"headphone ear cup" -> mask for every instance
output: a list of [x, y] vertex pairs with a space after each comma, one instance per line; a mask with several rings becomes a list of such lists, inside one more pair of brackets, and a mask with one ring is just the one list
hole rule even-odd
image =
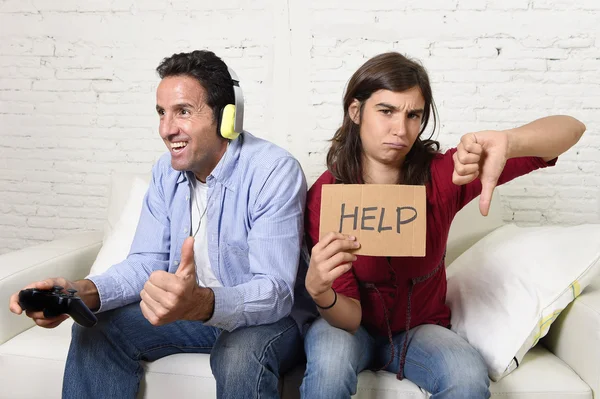
[[223, 109], [221, 113], [221, 120], [219, 129], [221, 136], [227, 139], [232, 140], [236, 139], [240, 135], [234, 131], [236, 107], [232, 104], [227, 104]]

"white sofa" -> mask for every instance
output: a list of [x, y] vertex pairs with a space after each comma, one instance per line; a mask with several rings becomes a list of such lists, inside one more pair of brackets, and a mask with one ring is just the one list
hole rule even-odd
[[[0, 322], [0, 398], [60, 398], [63, 371], [70, 339], [71, 320], [52, 330], [36, 327], [28, 318], [10, 313], [8, 309], [9, 296], [31, 282], [53, 276], [63, 276], [70, 279], [78, 279], [86, 276], [102, 244], [103, 232], [93, 232], [79, 234], [0, 256]], [[595, 281], [561, 315], [551, 328], [547, 337], [526, 355], [517, 370], [497, 383], [491, 384], [492, 398], [585, 399], [600, 395], [600, 281]], [[206, 398], [215, 397], [216, 387], [209, 365], [208, 355], [196, 354], [177, 354], [144, 365], [146, 371], [139, 397], [147, 398], [175, 397], [179, 398], [198, 397]], [[502, 224], [501, 217], [501, 204], [493, 202], [491, 215], [487, 218], [479, 217], [476, 200], [458, 214], [453, 224], [448, 245], [448, 264], [482, 236]], [[363, 371], [360, 375], [357, 398], [425, 398], [429, 395], [408, 380], [398, 381], [392, 373]], [[114, 219], [126, 202], [132, 176], [123, 175], [113, 178], [108, 217]], [[284, 398], [297, 398], [303, 371], [300, 366], [282, 378], [281, 388]]]

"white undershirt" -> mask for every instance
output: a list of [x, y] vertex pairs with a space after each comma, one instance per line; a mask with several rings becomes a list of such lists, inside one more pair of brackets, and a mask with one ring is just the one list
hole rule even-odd
[[192, 214], [192, 235], [195, 234], [194, 251], [194, 259], [196, 264], [196, 268], [198, 284], [203, 287], [220, 287], [222, 286], [214, 274], [209, 260], [207, 244], [208, 244], [207, 235], [207, 216], [206, 212], [208, 188], [207, 184], [193, 178], [193, 187], [191, 208]]

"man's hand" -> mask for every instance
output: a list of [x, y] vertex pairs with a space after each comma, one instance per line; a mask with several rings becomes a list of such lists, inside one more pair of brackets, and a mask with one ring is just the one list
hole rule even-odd
[[[61, 324], [65, 320], [70, 316], [65, 314], [50, 318], [44, 317], [43, 311], [26, 311], [26, 315], [32, 319], [38, 326], [46, 328], [54, 328]], [[61, 286], [65, 289], [79, 289], [74, 283], [62, 278], [52, 278], [49, 279], [33, 283], [23, 288], [24, 289], [34, 288], [43, 290], [50, 289], [54, 286]], [[23, 313], [23, 310], [19, 304], [18, 299], [18, 293], [14, 293], [10, 298], [9, 303], [9, 308], [11, 312], [19, 315]]]
[[211, 317], [214, 306], [214, 295], [211, 289], [197, 286], [196, 267], [194, 259], [194, 237], [187, 237], [182, 247], [180, 264], [175, 274], [162, 271], [156, 271], [151, 274], [140, 294], [141, 298], [140, 306], [143, 314], [150, 323], [157, 326], [180, 320], [191, 320], [206, 321]]
[[482, 189], [479, 206], [481, 214], [484, 216], [488, 215], [493, 193], [508, 158], [508, 149], [509, 145], [508, 136], [505, 132], [499, 131], [484, 131], [480, 132], [467, 134], [462, 137], [456, 152], [453, 156], [454, 164], [454, 170], [452, 179], [454, 184], [461, 185], [467, 184], [479, 177], [482, 184]]

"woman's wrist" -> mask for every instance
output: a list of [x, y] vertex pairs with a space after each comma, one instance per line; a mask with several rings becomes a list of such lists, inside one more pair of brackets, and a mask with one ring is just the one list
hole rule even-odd
[[501, 132], [506, 133], [507, 141], [507, 159], [515, 158], [519, 157], [524, 156], [523, 151], [523, 145], [522, 141], [525, 136], [514, 129], [509, 129]]
[[317, 307], [323, 310], [326, 310], [332, 308], [336, 304], [337, 300], [337, 293], [332, 287], [330, 289], [319, 295], [312, 298]]

